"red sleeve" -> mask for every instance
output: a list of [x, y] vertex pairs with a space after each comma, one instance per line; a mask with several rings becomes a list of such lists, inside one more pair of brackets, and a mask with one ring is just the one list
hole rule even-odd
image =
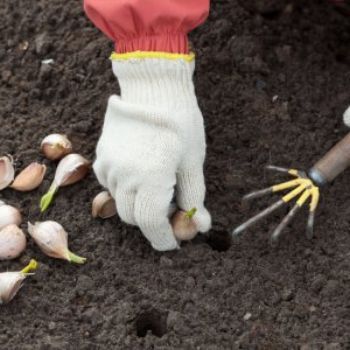
[[120, 53], [136, 51], [152, 51], [182, 53], [186, 54], [189, 50], [187, 35], [190, 31], [204, 22], [208, 15], [209, 9], [209, 0], [84, 0], [84, 8], [87, 15], [95, 25], [97, 27], [116, 43], [116, 51]]

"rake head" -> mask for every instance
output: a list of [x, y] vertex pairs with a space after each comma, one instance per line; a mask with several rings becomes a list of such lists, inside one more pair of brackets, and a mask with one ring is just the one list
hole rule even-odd
[[252, 192], [242, 198], [245, 202], [254, 199], [270, 194], [276, 193], [281, 191], [290, 190], [284, 196], [261, 212], [245, 222], [232, 231], [232, 235], [237, 236], [239, 235], [248, 228], [273, 212], [293, 200], [296, 199], [294, 206], [282, 220], [272, 233], [270, 240], [272, 244], [277, 242], [283, 230], [295, 216], [298, 211], [303, 207], [305, 203], [309, 202], [309, 213], [306, 233], [308, 238], [313, 238], [313, 232], [315, 212], [319, 202], [319, 189], [307, 175], [305, 172], [294, 169], [288, 169], [270, 165], [266, 167], [268, 170], [272, 170], [288, 174], [294, 177], [295, 179], [285, 182], [260, 190]]

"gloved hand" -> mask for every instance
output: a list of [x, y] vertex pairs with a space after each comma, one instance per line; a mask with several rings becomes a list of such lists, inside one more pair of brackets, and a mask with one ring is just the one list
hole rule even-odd
[[202, 115], [197, 104], [192, 78], [194, 67], [194, 56], [184, 54], [182, 58], [135, 58], [135, 52], [132, 59], [123, 60], [122, 54], [112, 61], [113, 71], [118, 78], [121, 90], [121, 97], [114, 95], [109, 98], [102, 134], [97, 147], [97, 158], [94, 164], [94, 169], [100, 183], [107, 188], [116, 200], [118, 212], [122, 220], [130, 224], [139, 226], [145, 236], [156, 250], [164, 251], [178, 248], [178, 243], [174, 236], [168, 217], [169, 209], [176, 184], [176, 199], [178, 207], [186, 211], [194, 207], [198, 209], [193, 219], [201, 233], [209, 230], [211, 223], [210, 215], [204, 206], [205, 188], [203, 173], [203, 164], [205, 156], [205, 139]]

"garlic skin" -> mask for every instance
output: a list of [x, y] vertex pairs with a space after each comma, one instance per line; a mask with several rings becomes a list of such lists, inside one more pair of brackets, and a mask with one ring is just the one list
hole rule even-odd
[[10, 185], [14, 179], [15, 172], [13, 164], [13, 160], [12, 156], [9, 155], [7, 156], [0, 157], [0, 190], [4, 189]]
[[41, 151], [46, 157], [47, 158], [51, 160], [57, 160], [72, 152], [72, 144], [66, 135], [58, 134], [51, 134], [47, 136], [46, 136], [41, 143]]
[[0, 305], [9, 303], [14, 297], [18, 292], [22, 285], [23, 280], [27, 277], [32, 274], [31, 271], [37, 270], [38, 264], [33, 258], [26, 267], [20, 271], [16, 272], [6, 272], [0, 273]]
[[175, 237], [180, 240], [189, 240], [193, 239], [196, 235], [198, 231], [196, 226], [193, 220], [192, 219], [196, 212], [196, 208], [194, 208], [186, 212], [181, 210], [180, 210], [175, 213], [171, 219], [171, 223]]
[[69, 154], [60, 161], [56, 170], [55, 177], [52, 183], [48, 192], [41, 198], [40, 207], [42, 212], [46, 210], [49, 206], [53, 199], [53, 198], [59, 187], [67, 186], [75, 183], [79, 181], [86, 176], [91, 166], [90, 162], [82, 156], [78, 154]]
[[106, 219], [112, 217], [117, 214], [116, 202], [115, 201], [112, 197], [108, 191], [102, 191], [93, 199], [92, 206], [92, 216], [95, 218], [99, 217], [103, 219]]
[[22, 222], [22, 218], [21, 214], [18, 209], [12, 206], [5, 204], [1, 205], [0, 206], [0, 230], [1, 230], [5, 227], [12, 224], [19, 226]]
[[0, 260], [9, 260], [17, 258], [24, 251], [26, 247], [26, 238], [22, 230], [17, 226], [12, 224], [3, 228], [0, 232]]
[[47, 169], [45, 165], [37, 163], [38, 162], [34, 162], [30, 164], [17, 175], [14, 181], [11, 186], [15, 190], [24, 192], [33, 190], [41, 185], [45, 175]]
[[43, 222], [36, 222], [34, 226], [28, 221], [28, 231], [30, 235], [42, 251], [42, 252], [50, 257], [66, 260], [73, 263], [81, 264], [85, 263], [86, 259], [78, 256], [71, 252], [68, 247], [68, 234], [60, 224], [54, 221], [47, 221]]

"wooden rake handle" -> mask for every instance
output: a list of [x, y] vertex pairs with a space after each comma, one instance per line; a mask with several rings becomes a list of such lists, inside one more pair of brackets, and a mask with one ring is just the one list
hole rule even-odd
[[332, 148], [309, 170], [308, 174], [310, 178], [314, 181], [316, 185], [322, 186], [330, 182], [334, 179], [341, 173], [350, 166], [350, 133], [349, 133]]

